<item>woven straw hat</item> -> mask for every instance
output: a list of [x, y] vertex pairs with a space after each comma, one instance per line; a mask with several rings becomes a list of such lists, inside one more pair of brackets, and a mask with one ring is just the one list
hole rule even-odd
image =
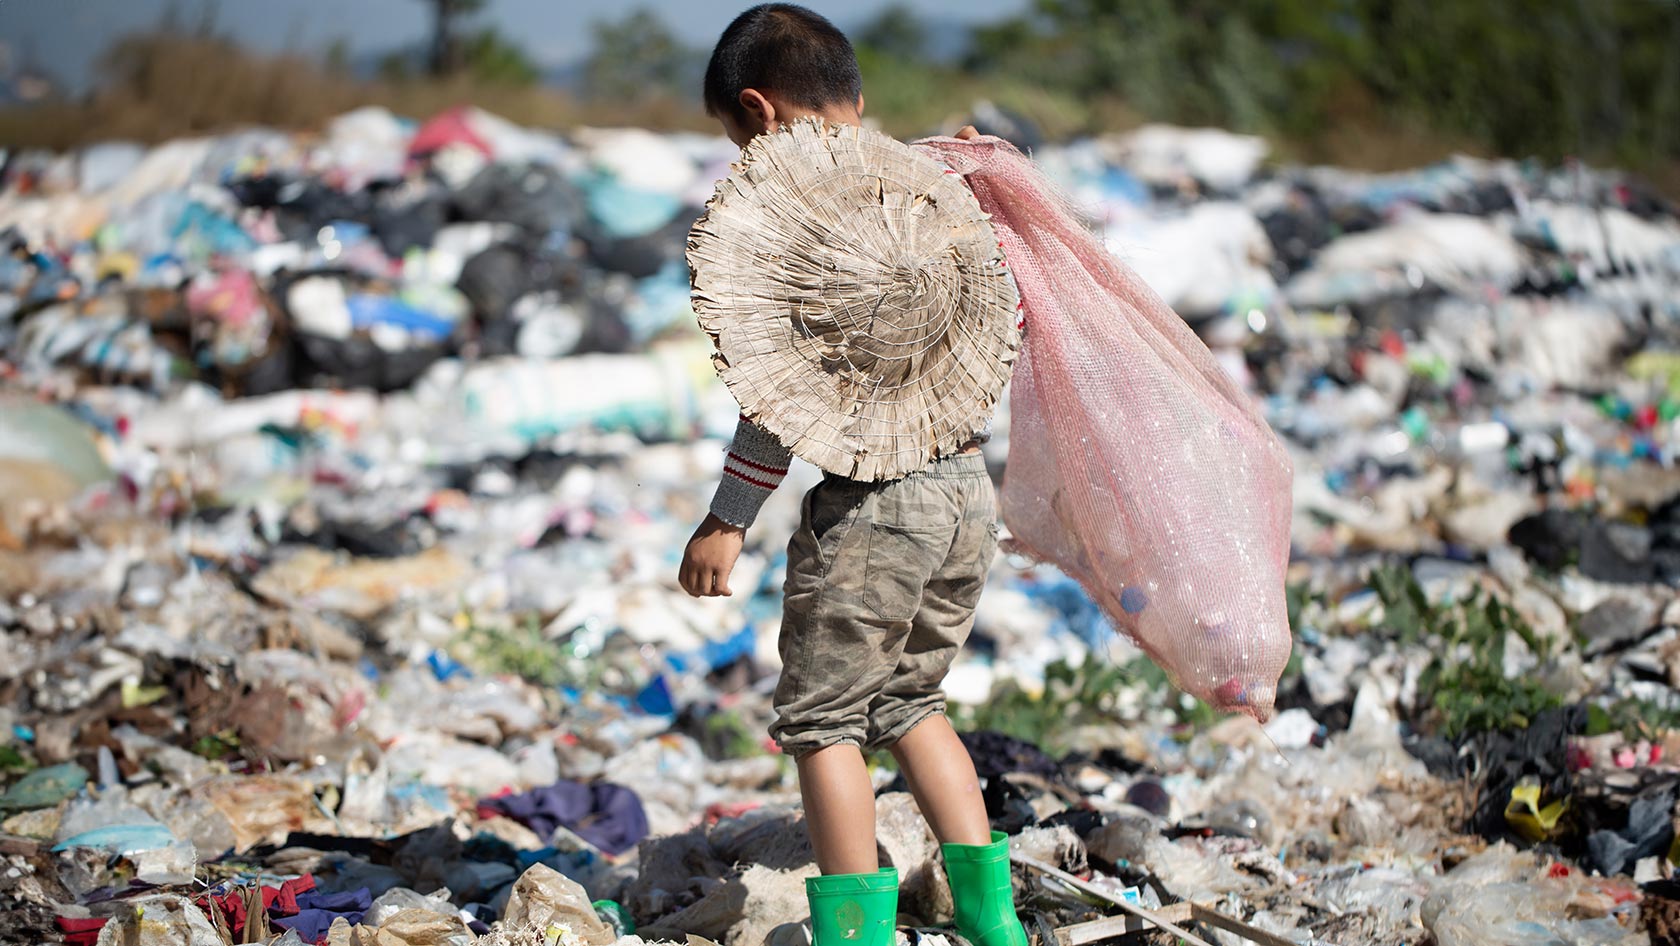
[[717, 348], [713, 362], [746, 415], [780, 439], [794, 454], [834, 474], [860, 480], [893, 479], [924, 468], [936, 457], [954, 452], [983, 427], [1007, 380], [1019, 343], [1016, 292], [988, 218], [958, 176], [906, 145], [875, 131], [807, 119], [753, 139], [692, 229], [688, 244], [694, 309]]

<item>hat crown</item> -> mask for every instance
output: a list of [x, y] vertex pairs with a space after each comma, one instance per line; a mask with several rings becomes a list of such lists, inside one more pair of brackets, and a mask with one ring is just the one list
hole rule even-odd
[[744, 410], [798, 455], [830, 472], [859, 479], [893, 478], [923, 468], [932, 458], [959, 446], [984, 424], [1006, 381], [1020, 339], [1015, 327], [1016, 295], [990, 222], [958, 176], [909, 147], [871, 130], [801, 121], [753, 140], [690, 234], [689, 252], [696, 315], [719, 347], [714, 362]]
[[950, 252], [917, 253], [913, 247], [901, 246], [879, 260], [857, 258], [858, 268], [822, 287], [809, 314], [801, 312], [802, 333], [820, 348], [815, 357], [857, 372], [855, 381], [866, 385], [874, 381], [896, 386], [917, 369], [920, 359], [934, 349], [950, 329], [960, 301], [956, 260]]

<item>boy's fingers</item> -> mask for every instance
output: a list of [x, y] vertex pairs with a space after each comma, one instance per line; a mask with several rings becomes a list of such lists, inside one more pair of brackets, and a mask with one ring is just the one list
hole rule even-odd
[[977, 129], [972, 125], [965, 125], [956, 133], [955, 137], [964, 140], [968, 140], [979, 136]]

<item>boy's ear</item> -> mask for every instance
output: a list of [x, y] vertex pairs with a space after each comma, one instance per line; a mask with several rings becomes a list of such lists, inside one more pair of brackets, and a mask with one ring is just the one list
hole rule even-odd
[[862, 93], [860, 93], [856, 105], [857, 113], [861, 119], [864, 112], [865, 106], [865, 99]]
[[752, 129], [755, 133], [773, 130], [776, 119], [775, 105], [765, 96], [756, 89], [746, 88], [741, 91], [738, 101], [753, 123], [760, 127]]

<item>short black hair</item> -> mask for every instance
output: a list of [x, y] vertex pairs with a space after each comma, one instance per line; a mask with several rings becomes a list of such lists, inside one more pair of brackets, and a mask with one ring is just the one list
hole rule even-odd
[[773, 91], [795, 105], [815, 109], [857, 102], [862, 90], [862, 80], [854, 49], [846, 36], [824, 17], [804, 7], [788, 3], [764, 3], [744, 11], [724, 30], [712, 53], [704, 76], [703, 94], [708, 115], [745, 118], [739, 95], [746, 88]]

